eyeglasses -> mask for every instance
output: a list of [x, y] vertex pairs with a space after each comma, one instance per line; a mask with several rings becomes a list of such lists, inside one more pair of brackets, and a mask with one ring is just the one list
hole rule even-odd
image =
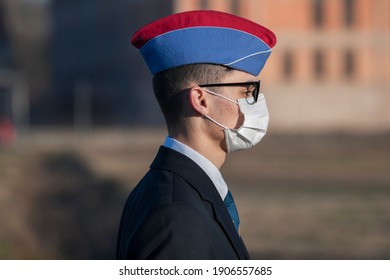
[[[198, 86], [203, 87], [246, 87], [247, 91], [247, 97], [252, 97], [254, 98], [254, 102], [257, 102], [258, 97], [260, 89], [260, 80], [258, 81], [248, 82], [234, 83], [230, 83], [210, 84], [203, 84]], [[251, 94], [252, 96], [248, 95]]]

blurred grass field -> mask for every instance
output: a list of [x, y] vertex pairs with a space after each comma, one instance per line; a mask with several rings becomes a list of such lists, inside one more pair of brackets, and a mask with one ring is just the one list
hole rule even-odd
[[[252, 150], [231, 154], [221, 170], [235, 197], [241, 220], [241, 233], [253, 259], [390, 259], [390, 135], [355, 136], [343, 135], [274, 135], [270, 134]], [[117, 229], [123, 205], [129, 192], [147, 170], [165, 136], [164, 129], [133, 129], [120, 130], [99, 130], [89, 133], [80, 133], [72, 131], [35, 131], [20, 137], [14, 146], [0, 148], [0, 259], [114, 259]]]

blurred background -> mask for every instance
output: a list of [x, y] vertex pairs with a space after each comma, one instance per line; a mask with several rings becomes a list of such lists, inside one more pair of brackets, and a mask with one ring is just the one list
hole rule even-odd
[[129, 192], [145, 173], [166, 135], [163, 119], [152, 91], [151, 76], [138, 51], [130, 45], [131, 36], [141, 26], [171, 13], [197, 9], [211, 9], [230, 12], [252, 20], [268, 27], [276, 33], [278, 42], [262, 74], [262, 90], [266, 95], [271, 116], [269, 134], [254, 150], [231, 154], [221, 170], [236, 199], [242, 223], [241, 233], [254, 259], [390, 259], [390, 0], [212, 0], [0, 0], [0, 259], [111, 259], [115, 257], [116, 236], [122, 208]]

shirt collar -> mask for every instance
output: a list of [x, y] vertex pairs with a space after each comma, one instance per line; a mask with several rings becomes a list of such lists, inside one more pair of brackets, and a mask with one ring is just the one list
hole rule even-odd
[[170, 148], [188, 157], [201, 167], [202, 170], [206, 173], [213, 183], [221, 197], [223, 201], [228, 193], [228, 188], [226, 183], [223, 178], [218, 168], [210, 161], [205, 157], [193, 149], [177, 140], [167, 136], [164, 145], [165, 147]]

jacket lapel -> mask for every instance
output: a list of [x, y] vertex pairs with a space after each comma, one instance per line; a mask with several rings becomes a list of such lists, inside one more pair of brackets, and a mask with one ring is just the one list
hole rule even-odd
[[209, 201], [213, 206], [216, 221], [218, 222], [224, 231], [236, 253], [239, 259], [248, 259], [249, 257], [247, 251], [243, 242], [236, 231], [226, 207], [214, 185], [210, 179], [206, 174], [196, 163], [186, 156], [174, 150], [162, 146], [151, 166], [154, 169], [162, 169], [174, 172], [182, 177], [194, 188], [198, 191], [203, 200]]

